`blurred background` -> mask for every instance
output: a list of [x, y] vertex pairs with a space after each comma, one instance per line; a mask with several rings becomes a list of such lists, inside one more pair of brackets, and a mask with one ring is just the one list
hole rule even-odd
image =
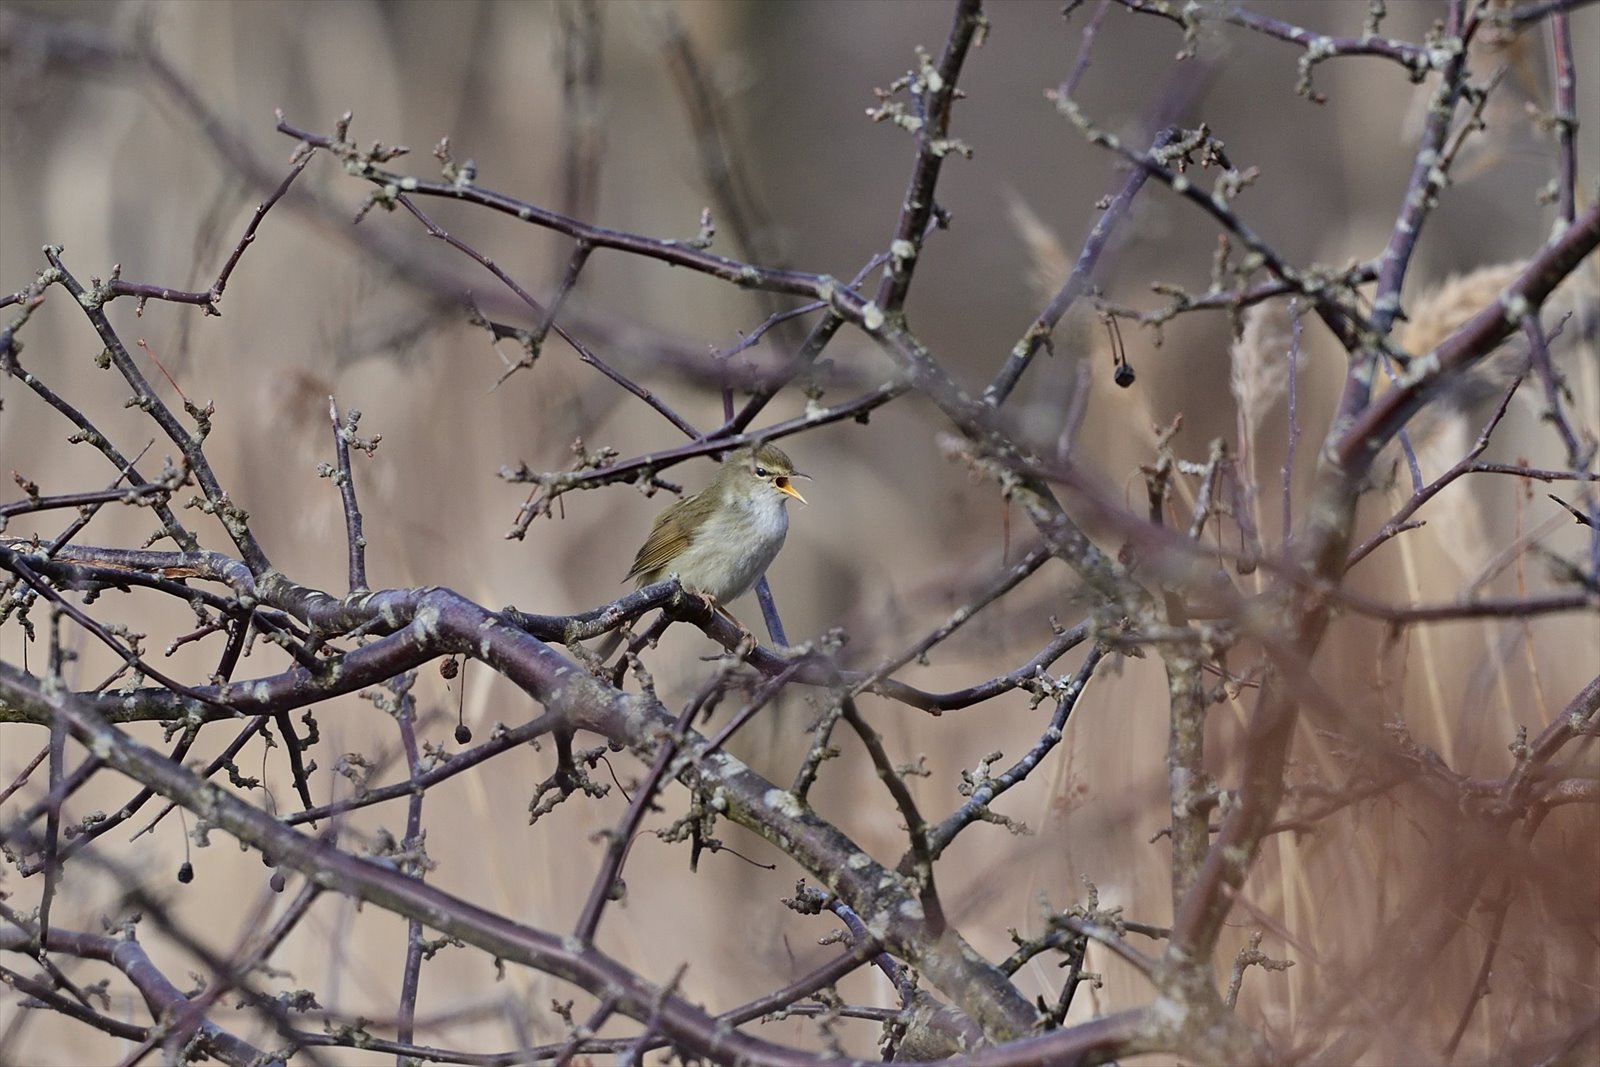
[[[75, 274], [206, 289], [295, 148], [273, 117], [326, 134], [347, 109], [355, 142], [410, 145], [399, 170], [435, 178], [429, 151], [443, 136], [484, 187], [650, 237], [693, 238], [711, 195], [676, 62], [686, 40], [721, 112], [752, 227], [747, 249], [722, 226], [714, 251], [849, 278], [888, 244], [910, 172], [913, 139], [864, 113], [924, 48], [938, 56], [953, 10], [945, 3], [251, 3], [7, 3], [0, 6], [0, 292], [23, 288], [57, 243]], [[447, 585], [488, 606], [571, 613], [611, 600], [652, 517], [666, 502], [621, 486], [565, 497], [562, 516], [505, 539], [527, 491], [496, 476], [503, 465], [564, 469], [575, 440], [630, 455], [680, 444], [681, 434], [551, 339], [537, 364], [495, 384], [520, 351], [467, 322], [465, 294], [502, 322], [535, 323], [493, 277], [396, 211], [352, 221], [369, 191], [324, 154], [267, 218], [211, 319], [183, 305], [113, 306], [124, 339], [143, 338], [186, 396], [217, 405], [210, 459], [278, 567], [301, 583], [345, 592], [339, 493], [316, 469], [332, 459], [329, 395], [384, 439], [374, 458], [355, 457], [373, 586]], [[1160, 122], [1207, 123], [1237, 166], [1261, 168], [1238, 211], [1290, 261], [1343, 267], [1383, 248], [1408, 177], [1427, 92], [1381, 59], [1344, 59], [1316, 68], [1323, 106], [1295, 95], [1297, 48], [1211, 25], [1185, 61], [1175, 26], [1109, 10], [1076, 95], [1097, 124], [1143, 145]], [[974, 156], [947, 162], [937, 196], [952, 224], [929, 239], [908, 309], [911, 327], [964, 386], [981, 390], [1058, 284], [1121, 172], [1045, 99], [1072, 68], [1095, 2], [1063, 21], [1057, 4], [996, 2], [988, 41], [968, 59], [953, 130]], [[926, 632], [1034, 542], [1026, 519], [936, 447], [943, 420], [918, 398], [784, 442], [811, 482], [770, 580], [792, 641], [842, 626], [853, 664], [869, 668]], [[1133, 920], [1170, 923], [1165, 806], [1166, 679], [1157, 657], [1106, 663], [1047, 765], [997, 806], [1033, 834], [976, 826], [952, 849], [940, 886], [956, 926], [992, 959], [1093, 884]], [[1337, 625], [1319, 661], [1354, 714], [1373, 724], [1399, 716], [1465, 774], [1503, 775], [1516, 726], [1536, 731], [1594, 674], [1600, 622], [1570, 617], [1514, 625], [1452, 624], [1390, 640], [1382, 625], [1350, 617]], [[685, 849], [641, 837], [628, 864], [629, 895], [602, 926], [601, 947], [660, 982], [689, 961], [682, 988], [717, 1011], [791, 980], [834, 951], [815, 944], [833, 925], [780, 907], [801, 873], [770, 845], [721, 823], [727, 845], [690, 874]], [[1391, 799], [1312, 836], [1275, 838], [1248, 888], [1237, 940], [1264, 925], [1267, 951], [1302, 966], [1246, 980], [1244, 1006], [1270, 1033], [1295, 1034], [1340, 974], [1383, 969], [1370, 936], [1423, 877], [1407, 842], [1426, 819]], [[1200, 461], [1214, 436], [1237, 442], [1227, 319], [1186, 315], [1154, 335], [1122, 328], [1139, 384], [1115, 390], [1103, 327], [1080, 308], [1010, 401], [1018, 429], [1053, 448], [1082, 361], [1094, 371], [1076, 455], [1140, 510], [1155, 426], [1183, 417], [1177, 452]], [[529, 828], [527, 800], [554, 757], [523, 749], [431, 792], [425, 812], [435, 884], [525, 923], [570, 929], [624, 799], [569, 803]], [[1453, 275], [1524, 257], [1550, 234], [1554, 147], [1528, 112], [1553, 106], [1543, 30], [1483, 44], [1473, 72], [1505, 74], [1418, 249], [1407, 301], [1435, 298]], [[712, 358], [784, 304], [645, 259], [596, 253], [561, 321], [702, 428], [722, 420]], [[1581, 530], [1510, 478], [1441, 495], [1420, 529], [1361, 564], [1352, 587], [1390, 603], [1549, 588], [1547, 567], [1506, 546], [1578, 553]], [[194, 854], [195, 882], [177, 885], [184, 830], [171, 818], [131, 848], [120, 831], [101, 840], [121, 876], [78, 864], [55, 907], [56, 923], [94, 929], [139, 878], [204, 942], [225, 953], [252, 927], [268, 872], [220, 838]], [[1527, 992], [1488, 1007], [1476, 1057], [1509, 1025], [1535, 1030], [1594, 985], [1594, 815], [1565, 808], [1540, 831], [1533, 925], [1577, 938], [1565, 953], [1505, 955]], [[575, 994], [559, 982], [447, 948], [422, 971], [423, 1040], [492, 1051], [566, 1036], [549, 1003]], [[274, 961], [340, 1019], [393, 1017], [404, 925], [326, 897]], [[909, 780], [925, 814], [959, 806], [959, 774], [993, 751], [1020, 756], [1049, 714], [1020, 693], [938, 718], [876, 699], [864, 705], [899, 761], [926, 757], [929, 776]], [[902, 678], [932, 690], [961, 688], [1017, 666], [1082, 612], [1070, 571], [1052, 563]], [[1153, 282], [1205, 289], [1217, 240], [1213, 224], [1152, 184], [1118, 234], [1099, 281], [1111, 300], [1154, 309]], [[24, 331], [24, 361], [134, 453], [157, 431], [94, 360], [100, 345], [58, 288]], [[0, 461], [55, 493], [103, 487], [114, 474], [23, 387], [0, 380]], [[466, 205], [424, 200], [423, 208], [543, 300], [555, 292], [569, 248], [563, 238]], [[812, 799], [881, 862], [894, 863], [905, 841], [898, 814], [849, 738]], [[427, 740], [446, 745], [457, 706], [478, 735], [536, 712], [513, 686], [471, 666], [452, 684], [425, 670], [418, 687]], [[1392, 1056], [1433, 1048], [1459, 1012], [1484, 942], [1474, 927], [1379, 1047]], [[339, 752], [361, 752], [402, 774], [388, 717], [355, 697], [319, 708], [318, 801], [349, 789], [331, 770]], [[6, 1000], [0, 1026], [15, 1063], [104, 1062], [122, 1054], [110, 1039]], [[1343, 375], [1342, 357], [1308, 318], [1297, 385], [1301, 425], [1295, 485], [1306, 485]], [[733, 751], [778, 783], [791, 780], [815, 709], [797, 692], [741, 733]], [[100, 599], [99, 616], [146, 633], [154, 650], [193, 626], [186, 611], [138, 595]], [[672, 633], [652, 664], [668, 706], [692, 693], [711, 649], [701, 635]], [[1486, 458], [1564, 462], [1535, 405], [1516, 405]], [[1265, 539], [1276, 545], [1286, 421], [1280, 404], [1256, 431]], [[1118, 962], [1090, 953], [1106, 984], [1078, 1001], [1073, 1018], [1144, 1002], [1149, 990]], [[1257, 4], [1251, 8], [1346, 36], [1360, 33], [1365, 4]], [[1594, 195], [1600, 99], [1580, 58], [1580, 197]], [[1482, 411], [1418, 434], [1427, 474], [1451, 463], [1482, 421]], [[890, 364], [846, 330], [826, 354], [844, 378], [886, 380]], [[151, 531], [147, 512], [105, 508], [82, 540], [134, 547]], [[1595, 350], [1568, 343], [1566, 359], [1581, 424], [1597, 425]], [[294, 802], [281, 754], [252, 745], [239, 760], [285, 808]], [[0, 780], [11, 781], [46, 739], [42, 730], [0, 730]], [[1443, 4], [1393, 4], [1385, 34], [1420, 41]], [[1298, 772], [1338, 780], [1348, 769], [1308, 725]], [[563, 88], [571, 48], [588, 33], [600, 42], [590, 90]], [[106, 782], [75, 797], [74, 816], [120, 805], [134, 789]], [[350, 818], [350, 833], [402, 832], [403, 812], [384, 806]], [[201, 965], [152, 931], [144, 940], [175, 980]], [[888, 983], [863, 971], [841, 987], [849, 1000], [893, 1004]], [[1600, 11], [1572, 17], [1578, 56], [1600, 55]], [[174, 653], [169, 670], [200, 678], [216, 656], [206, 644]], [[1216, 712], [1220, 777], [1246, 705]], [[0, 657], [38, 663], [15, 623], [0, 627]], [[596, 179], [568, 188], [571, 145], [593, 151]], [[762, 425], [802, 413], [806, 397], [790, 389], [763, 413]], [[1019, 981], [1053, 998], [1061, 975], [1037, 961]], [[764, 1028], [774, 1040], [814, 1040], [811, 1022], [795, 1018]], [[1378, 490], [1363, 516], [1368, 532], [1406, 495]], [[747, 356], [770, 367], [795, 335], [776, 332]], [[47, 47], [46, 24], [79, 27], [78, 47]], [[870, 1055], [875, 1026], [846, 1025], [851, 1051]], [[715, 469], [703, 462], [668, 473], [692, 491]], [[12, 875], [2, 886], [25, 911], [39, 888]], [[275, 673], [283, 656], [261, 647], [243, 673]], [[108, 660], [85, 645], [82, 680], [104, 676]], [[168, 448], [158, 439], [140, 469], [155, 472]], [[613, 761], [624, 784], [641, 773], [624, 754]], [[733, 610], [761, 633], [753, 597]], [[175, 78], [137, 57], [156, 50]]]

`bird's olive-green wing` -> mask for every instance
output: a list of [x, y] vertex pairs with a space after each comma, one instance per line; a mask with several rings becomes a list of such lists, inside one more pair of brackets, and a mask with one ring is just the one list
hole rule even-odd
[[684, 527], [683, 520], [686, 505], [693, 498], [684, 498], [675, 502], [658, 515], [644, 544], [640, 549], [630, 570], [623, 580], [625, 582], [650, 573], [669, 564], [683, 552], [688, 543], [688, 534]]

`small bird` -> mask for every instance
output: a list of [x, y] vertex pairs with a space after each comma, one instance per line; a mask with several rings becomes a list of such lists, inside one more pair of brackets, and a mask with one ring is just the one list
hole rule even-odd
[[[769, 567], [784, 543], [788, 527], [787, 499], [806, 500], [791, 484], [791, 479], [808, 476], [796, 470], [790, 458], [774, 445], [734, 451], [726, 457], [714, 481], [702, 491], [674, 502], [657, 516], [624, 581], [635, 579], [640, 588], [676, 573], [686, 590], [708, 597], [719, 608], [747, 592]], [[612, 640], [600, 654], [605, 659], [619, 642]]]

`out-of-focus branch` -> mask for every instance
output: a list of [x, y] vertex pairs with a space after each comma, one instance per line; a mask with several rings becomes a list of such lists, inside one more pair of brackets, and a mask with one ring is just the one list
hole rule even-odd
[[[52, 927], [45, 938], [53, 951], [108, 964], [122, 971], [140, 994], [155, 1020], [165, 1019], [171, 1014], [182, 1015], [191, 1002], [156, 966], [137, 941]], [[208, 1021], [196, 1024], [202, 1041], [212, 1053], [234, 1067], [283, 1063]], [[48, 989], [12, 973], [7, 983], [34, 995], [63, 1013], [74, 1014], [77, 1007], [72, 1001], [57, 997]], [[0, 950], [13, 951], [26, 950], [33, 934], [16, 927], [0, 928]], [[127, 1040], [146, 1040], [156, 1028], [137, 1027], [109, 1018], [107, 1032]], [[81, 1018], [94, 1025], [95, 1012]]]
[[1515, 280], [1500, 295], [1499, 299], [1472, 316], [1429, 353], [1421, 354], [1393, 386], [1363, 409], [1333, 442], [1335, 463], [1343, 470], [1364, 473], [1383, 445], [1451, 378], [1482, 359], [1519, 324], [1526, 313], [1540, 306], [1550, 293], [1600, 245], [1600, 204], [1594, 204], [1535, 254]]

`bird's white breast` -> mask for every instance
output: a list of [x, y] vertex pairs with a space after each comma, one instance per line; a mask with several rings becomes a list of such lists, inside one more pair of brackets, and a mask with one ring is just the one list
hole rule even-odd
[[722, 603], [726, 603], [746, 593], [772, 562], [784, 543], [788, 526], [788, 517], [783, 497], [774, 491], [756, 493], [749, 499], [718, 509], [696, 533], [682, 554], [667, 569], [677, 573], [686, 584]]

